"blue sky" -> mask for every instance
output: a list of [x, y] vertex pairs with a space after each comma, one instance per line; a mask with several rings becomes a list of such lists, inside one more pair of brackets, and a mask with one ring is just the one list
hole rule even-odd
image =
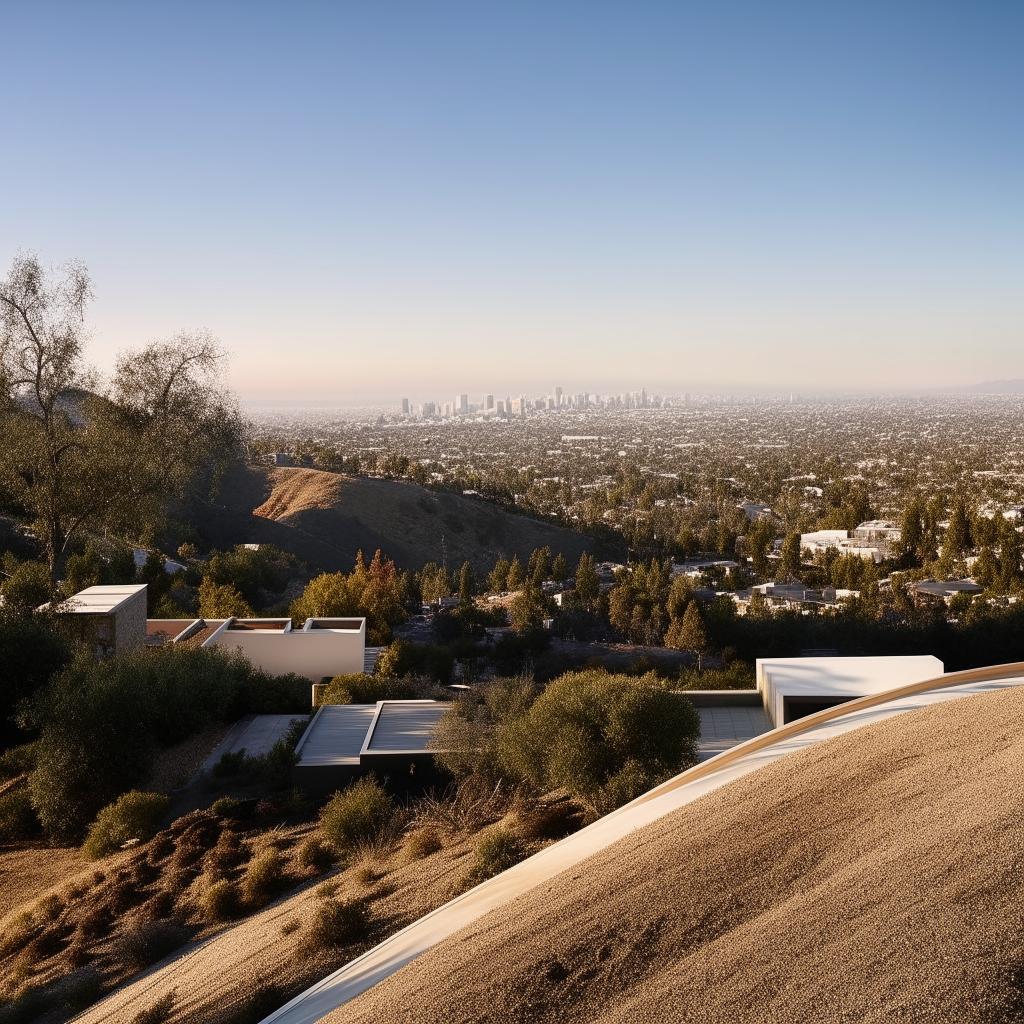
[[549, 386], [598, 389], [629, 384], [685, 389], [729, 385], [771, 388], [929, 386], [1024, 374], [1024, 3], [481, 3], [9, 4], [4, 11], [0, 88], [6, 112], [0, 152], [0, 261], [25, 248], [54, 264], [81, 258], [95, 278], [91, 355], [103, 367], [119, 349], [184, 328], [209, 327], [232, 352], [231, 380], [243, 397], [328, 399]]

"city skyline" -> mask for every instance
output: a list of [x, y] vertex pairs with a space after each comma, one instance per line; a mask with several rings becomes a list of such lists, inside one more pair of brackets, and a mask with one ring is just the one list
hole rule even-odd
[[536, 380], [585, 377], [591, 390], [657, 380], [663, 389], [930, 388], [1023, 375], [1024, 135], [1018, 129], [1024, 83], [1018, 52], [1024, 8], [992, 2], [961, 10], [919, 3], [831, 8], [799, 4], [689, 10], [666, 4], [523, 6], [496, 11], [450, 3], [390, 12], [305, 2], [294, 15], [269, 4], [165, 9], [51, 2], [7, 11], [6, 30], [21, 42], [0, 67], [0, 82], [11, 101], [12, 158], [0, 165], [0, 189], [18, 200], [0, 206], [0, 260], [33, 250], [49, 265], [80, 259], [91, 270], [96, 298], [88, 314], [97, 364], [106, 370], [119, 350], [184, 329], [207, 327], [231, 352], [230, 382], [245, 400], [383, 397], [503, 379], [522, 390]]

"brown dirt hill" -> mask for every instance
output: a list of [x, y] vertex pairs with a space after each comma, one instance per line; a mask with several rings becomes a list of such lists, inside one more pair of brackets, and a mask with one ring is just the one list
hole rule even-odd
[[303, 468], [237, 467], [227, 475], [217, 501], [196, 506], [185, 513], [209, 545], [222, 548], [245, 542], [275, 544], [324, 571], [349, 570], [359, 548], [369, 556], [378, 546], [404, 569], [418, 569], [428, 561], [441, 561], [445, 544], [450, 567], [468, 560], [478, 572], [489, 571], [498, 557], [516, 554], [525, 560], [534, 548], [546, 545], [574, 564], [582, 551], [593, 549], [593, 541], [582, 534], [505, 509], [480, 499], [430, 490], [411, 482], [346, 476]]
[[1024, 688], [922, 709], [846, 735], [776, 763], [653, 824], [458, 934], [327, 1018], [330, 1024], [388, 1021], [397, 1024], [507, 1024], [667, 1022], [674, 1024], [798, 1024], [872, 1022], [999, 1024], [1024, 1021]]

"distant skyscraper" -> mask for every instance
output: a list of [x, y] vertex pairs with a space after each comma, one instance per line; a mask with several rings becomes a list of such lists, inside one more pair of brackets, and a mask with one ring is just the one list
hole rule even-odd
[[402, 412], [403, 416], [408, 416], [410, 413], [410, 400], [407, 398], [402, 398]]
[[457, 396], [455, 404], [455, 410], [458, 415], [463, 415], [468, 414], [469, 411], [468, 394], [461, 394]]
[[493, 394], [487, 394], [485, 397], [485, 411], [492, 411], [494, 408], [494, 404], [495, 402]]
[[563, 388], [560, 386], [555, 386], [555, 402], [556, 408], [561, 408], [562, 404]]

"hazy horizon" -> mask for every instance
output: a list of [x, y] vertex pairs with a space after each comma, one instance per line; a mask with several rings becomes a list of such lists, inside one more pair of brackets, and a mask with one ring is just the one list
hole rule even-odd
[[696, 12], [671, 4], [468, 5], [179, 5], [168, 7], [43, 2], [5, 13], [8, 48], [0, 78], [8, 102], [7, 157], [0, 165], [0, 266], [25, 249], [51, 264], [81, 259], [94, 277], [90, 358], [103, 369], [120, 349], [187, 328], [208, 327], [232, 353], [230, 382], [244, 400], [378, 402], [519, 389], [706, 391], [917, 390], [1024, 377], [1024, 256], [1023, 7], [991, 2], [965, 7], [864, 4], [843, 11], [807, 4], [735, 4]]

